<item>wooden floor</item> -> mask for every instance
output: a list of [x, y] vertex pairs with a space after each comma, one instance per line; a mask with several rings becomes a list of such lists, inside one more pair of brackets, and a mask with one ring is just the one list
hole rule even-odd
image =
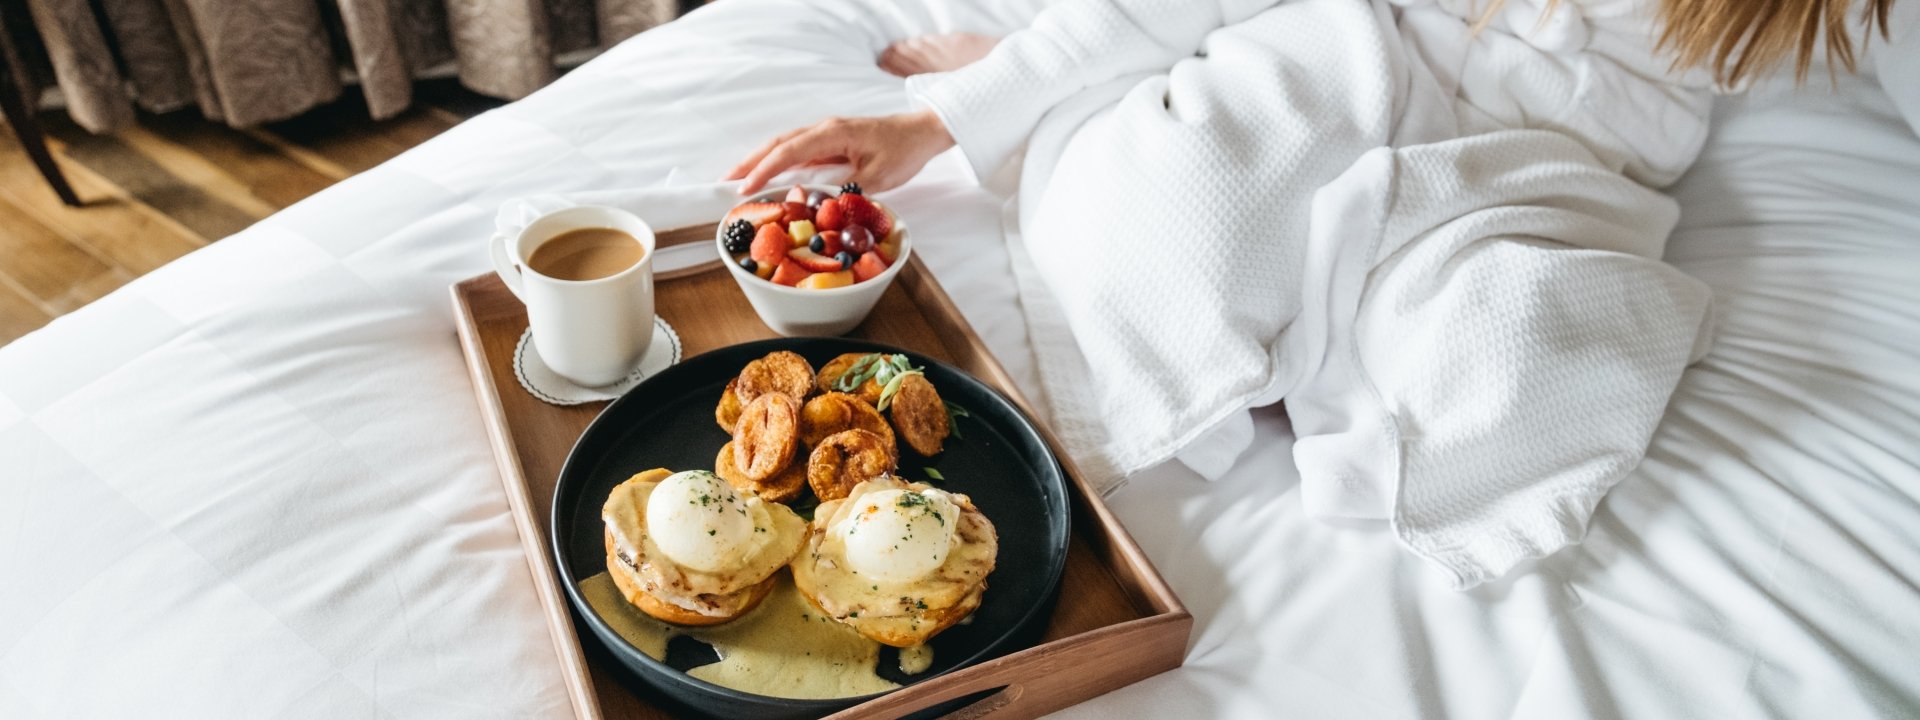
[[178, 257], [227, 236], [338, 181], [372, 167], [444, 131], [468, 117], [500, 104], [446, 80], [425, 82], [416, 89], [416, 105], [399, 117], [375, 123], [351, 89], [336, 103], [287, 122], [241, 131], [206, 121], [194, 110], [142, 117], [140, 126], [108, 135], [89, 135], [56, 110], [43, 115], [55, 156], [87, 206], [75, 209], [62, 204], [36, 171], [9, 130], [0, 131], [0, 346]]

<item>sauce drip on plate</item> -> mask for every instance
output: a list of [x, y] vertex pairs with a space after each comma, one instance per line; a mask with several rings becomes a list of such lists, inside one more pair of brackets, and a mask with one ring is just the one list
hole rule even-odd
[[[865, 695], [900, 687], [876, 674], [881, 646], [822, 614], [801, 596], [784, 571], [760, 606], [731, 622], [709, 627], [679, 627], [660, 622], [630, 606], [605, 572], [582, 580], [578, 588], [590, 607], [618, 634], [650, 657], [664, 661], [669, 641], [676, 636], [688, 636], [712, 646], [722, 658], [718, 662], [689, 669], [689, 675], [727, 688], [769, 696], [802, 699], [827, 699]], [[932, 649], [923, 646], [900, 651], [902, 671], [913, 675], [931, 665]]]

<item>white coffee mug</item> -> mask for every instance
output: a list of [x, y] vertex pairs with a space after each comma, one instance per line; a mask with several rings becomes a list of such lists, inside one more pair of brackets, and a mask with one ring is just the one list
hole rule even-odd
[[[598, 387], [615, 384], [630, 374], [647, 351], [653, 337], [655, 312], [652, 268], [656, 246], [654, 231], [641, 219], [629, 212], [609, 207], [579, 206], [554, 211], [531, 222], [517, 235], [493, 241], [491, 251], [496, 270], [509, 289], [526, 305], [535, 353], [554, 371], [581, 386]], [[565, 280], [540, 274], [528, 266], [528, 260], [542, 244], [566, 232], [586, 228], [610, 228], [624, 232], [640, 242], [644, 256], [633, 266], [607, 277], [590, 280]]]

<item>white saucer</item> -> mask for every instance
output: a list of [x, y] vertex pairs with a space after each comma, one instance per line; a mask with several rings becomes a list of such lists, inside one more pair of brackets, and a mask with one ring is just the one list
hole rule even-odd
[[514, 353], [514, 369], [521, 386], [537, 398], [549, 404], [567, 406], [615, 399], [647, 378], [681, 360], [682, 348], [677, 334], [667, 322], [656, 316], [653, 338], [647, 352], [625, 378], [613, 384], [599, 387], [585, 387], [563, 377], [548, 367], [540, 357], [533, 343], [530, 329], [521, 336]]

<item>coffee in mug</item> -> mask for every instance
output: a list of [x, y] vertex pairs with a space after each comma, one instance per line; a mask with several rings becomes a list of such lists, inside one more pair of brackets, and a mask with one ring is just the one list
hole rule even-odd
[[616, 208], [580, 206], [554, 211], [531, 222], [518, 235], [495, 240], [491, 249], [496, 269], [508, 288], [526, 305], [534, 350], [554, 372], [585, 387], [604, 387], [625, 379], [643, 358], [653, 338], [654, 316], [652, 257], [656, 239], [651, 228], [637, 216]]
[[629, 234], [613, 228], [582, 228], [564, 232], [540, 244], [527, 260], [527, 266], [535, 272], [551, 278], [573, 281], [587, 281], [612, 276], [637, 264], [646, 253], [640, 242]]

